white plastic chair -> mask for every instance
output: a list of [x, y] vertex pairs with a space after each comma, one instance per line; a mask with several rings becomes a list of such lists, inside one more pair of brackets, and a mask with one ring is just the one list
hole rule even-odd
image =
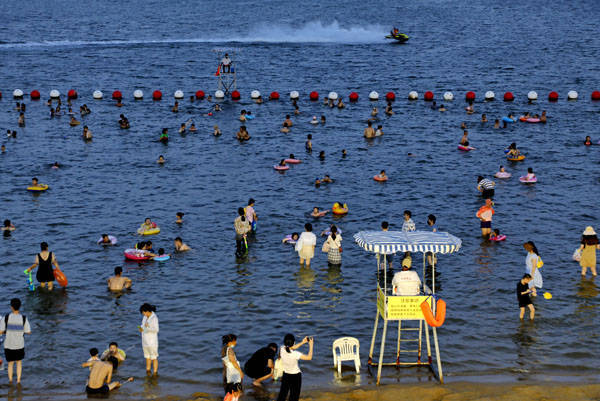
[[[332, 345], [333, 357], [334, 366], [337, 366], [338, 374], [341, 375], [341, 361], [354, 361], [355, 365], [356, 373], [360, 373], [360, 367], [361, 367], [359, 351], [359, 340], [353, 337], [343, 337], [335, 340]], [[336, 350], [336, 349], [339, 350], [339, 356]]]

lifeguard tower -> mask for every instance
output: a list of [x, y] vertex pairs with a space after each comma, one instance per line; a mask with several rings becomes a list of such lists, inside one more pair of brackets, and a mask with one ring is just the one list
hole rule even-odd
[[[439, 380], [443, 384], [443, 373], [437, 334], [437, 329], [441, 324], [437, 322], [435, 296], [435, 253], [448, 254], [459, 250], [462, 243], [460, 239], [446, 232], [433, 232], [417, 231], [409, 232], [387, 231], [362, 231], [354, 235], [355, 242], [367, 251], [375, 253], [377, 260], [377, 310], [369, 354], [368, 365], [373, 366], [373, 354], [378, 330], [378, 323], [380, 316], [383, 320], [383, 330], [381, 341], [379, 360], [375, 363], [377, 367], [377, 384], [380, 383], [382, 366], [408, 367], [421, 366], [426, 366], [434, 373], [428, 319], [433, 323], [432, 328], [434, 347], [437, 365], [437, 373]], [[423, 253], [423, 287], [428, 294], [409, 296], [394, 296], [388, 286], [387, 276], [389, 255], [404, 252]], [[388, 321], [398, 321], [396, 360], [392, 362], [384, 362], [384, 354], [388, 325]], [[425, 285], [426, 253], [432, 253], [431, 280], [431, 288], [427, 290]], [[415, 361], [401, 361], [401, 354], [416, 354]], [[427, 361], [422, 361], [423, 331], [427, 350]], [[406, 334], [419, 332], [417, 337], [405, 338]], [[405, 349], [408, 345], [416, 343], [416, 348]], [[416, 322], [419, 327], [414, 327]]]
[[216, 54], [219, 61], [219, 65], [215, 75], [218, 79], [218, 83], [217, 90], [222, 91], [224, 95], [228, 95], [237, 89], [236, 75], [237, 65], [235, 61], [235, 56], [238, 50], [234, 48], [218, 48], [212, 50]]

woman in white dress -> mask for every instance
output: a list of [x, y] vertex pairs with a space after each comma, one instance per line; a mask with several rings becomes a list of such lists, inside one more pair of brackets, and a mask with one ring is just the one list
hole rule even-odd
[[541, 258], [535, 245], [532, 241], [527, 241], [523, 246], [528, 252], [526, 259], [525, 273], [529, 274], [533, 279], [529, 283], [529, 288], [533, 290], [531, 295], [536, 296], [536, 287], [541, 289], [543, 286], [543, 281], [542, 276], [539, 270]]
[[242, 383], [243, 377], [244, 375], [233, 349], [237, 343], [237, 336], [233, 334], [229, 334], [222, 337], [222, 342], [223, 346], [222, 348], [221, 357], [224, 368], [224, 376], [226, 388], [230, 388], [234, 383]]

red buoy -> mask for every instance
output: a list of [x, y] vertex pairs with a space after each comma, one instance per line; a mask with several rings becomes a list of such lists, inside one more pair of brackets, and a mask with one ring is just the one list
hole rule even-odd
[[0, 90], [0, 100], [2, 97], [2, 92]]
[[512, 92], [506, 92], [503, 97], [504, 101], [512, 101], [514, 100], [514, 96]]
[[276, 91], [275, 91], [271, 92], [271, 93], [269, 97], [270, 100], [278, 100], [280, 98], [280, 94]]
[[162, 99], [162, 92], [159, 90], [155, 90], [154, 92], [153, 90], [152, 96], [153, 100], [158, 101]]
[[232, 92], [231, 93], [231, 98], [234, 100], [239, 100], [241, 97], [241, 95], [239, 91], [235, 90]]
[[466, 93], [465, 98], [467, 102], [472, 102], [474, 101], [476, 96], [475, 92], [471, 91], [470, 91]]
[[196, 99], [203, 99], [205, 97], [205, 93], [201, 90], [197, 90], [199, 91], [196, 91], [195, 95]]
[[112, 98], [117, 100], [121, 100], [122, 98], [122, 93], [119, 91], [117, 90], [112, 93]]
[[67, 97], [68, 95], [68, 99], [76, 99], [78, 95], [76, 91], [74, 89], [70, 89], [68, 92]]
[[359, 97], [358, 93], [354, 92], [351, 92], [349, 96], [349, 100], [353, 102], [355, 102], [357, 101]]
[[558, 101], [559, 97], [558, 93], [554, 91], [553, 91], [549, 93], [548, 98], [549, 101]]
[[309, 96], [310, 100], [315, 101], [319, 99], [319, 95], [317, 91], [314, 91], [310, 92]]
[[433, 92], [430, 91], [426, 91], [424, 95], [424, 100], [427, 101], [432, 101], [434, 99], [434, 95]]
[[33, 90], [32, 92], [31, 90], [30, 96], [32, 100], [39, 100], [41, 95], [40, 96], [40, 92], [37, 90]]
[[[593, 91], [591, 95], [591, 99], [594, 100], [600, 100], [600, 91]], [[0, 96], [1, 98], [1, 93]]]
[[389, 101], [393, 101], [395, 100], [395, 96], [394, 92], [388, 92], [386, 95], [386, 100]]

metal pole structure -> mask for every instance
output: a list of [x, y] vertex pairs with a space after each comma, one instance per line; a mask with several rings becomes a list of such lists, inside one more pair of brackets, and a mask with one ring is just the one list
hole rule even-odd
[[428, 362], [431, 366], [432, 361], [431, 354], [431, 349], [429, 333], [429, 328], [428, 324], [425, 323], [425, 330], [427, 347], [428, 361]]
[[[435, 254], [436, 253], [432, 252], [432, 293], [435, 294]], [[436, 310], [432, 309], [434, 312], [435, 314], [435, 311]]]
[[373, 354], [376, 337], [377, 328], [378, 328], [379, 311], [377, 309], [376, 315], [371, 344], [369, 354], [368, 364], [371, 364], [372, 360], [372, 356]]
[[398, 327], [397, 346], [397, 355], [396, 364], [399, 365], [401, 340], [401, 324], [402, 320], [398, 320]]
[[422, 327], [423, 321], [421, 320], [419, 320], [419, 330], [418, 349], [418, 360], [419, 364], [421, 362], [422, 344]]
[[380, 355], [377, 374], [377, 385], [381, 384], [380, 383], [381, 371], [382, 367], [385, 344], [385, 343], [387, 331], [387, 327], [388, 321], [384, 317], [384, 324], [383, 333], [380, 351]]
[[442, 366], [439, 349], [438, 341], [437, 336], [437, 332], [435, 327], [432, 328], [433, 334], [435, 347], [437, 364], [438, 368], [438, 373], [441, 385], [442, 383], [443, 385], [443, 377]]

